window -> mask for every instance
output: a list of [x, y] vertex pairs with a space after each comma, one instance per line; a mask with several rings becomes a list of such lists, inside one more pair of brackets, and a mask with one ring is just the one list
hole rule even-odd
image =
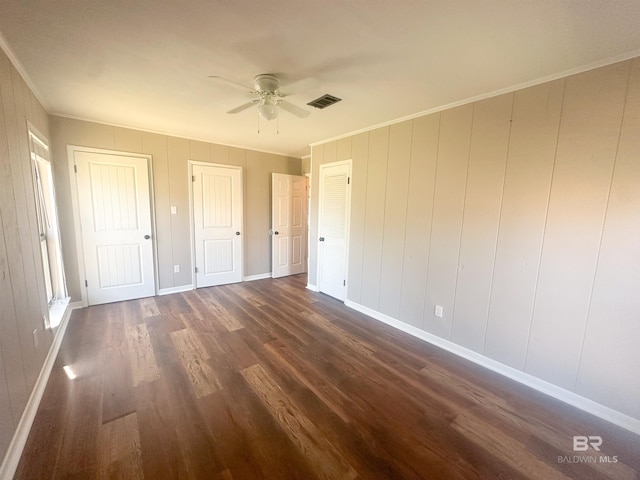
[[34, 171], [34, 189], [41, 257], [44, 274], [45, 288], [49, 310], [49, 315], [45, 316], [46, 322], [45, 328], [53, 328], [57, 327], [62, 317], [60, 313], [60, 303], [66, 306], [68, 302], [62, 257], [53, 178], [48, 146], [41, 136], [35, 133], [33, 128], [29, 128], [29, 135], [31, 155]]

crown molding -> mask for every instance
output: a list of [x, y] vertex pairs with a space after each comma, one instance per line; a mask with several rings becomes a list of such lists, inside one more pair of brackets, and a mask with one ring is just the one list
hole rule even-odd
[[312, 147], [375, 130], [375, 129], [392, 125], [467, 104], [498, 96], [567, 77], [632, 59], [640, 56], [640, 49], [636, 49], [625, 53], [609, 57], [578, 67], [577, 67], [536, 79], [464, 99], [398, 118], [353, 131], [309, 144]]
[[0, 30], [0, 48], [5, 54], [11, 63], [20, 75], [36, 98], [48, 113], [50, 110], [50, 106], [38, 89], [34, 82], [32, 81], [25, 68], [18, 58], [9, 44], [6, 38]]

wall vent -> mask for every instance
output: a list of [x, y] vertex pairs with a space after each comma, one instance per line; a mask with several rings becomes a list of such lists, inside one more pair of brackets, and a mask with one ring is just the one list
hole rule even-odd
[[326, 94], [306, 104], [319, 109], [323, 109], [342, 100], [332, 95]]

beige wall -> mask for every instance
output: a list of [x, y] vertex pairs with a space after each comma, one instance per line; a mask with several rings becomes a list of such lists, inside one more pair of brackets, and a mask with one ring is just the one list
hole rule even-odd
[[[47, 114], [34, 96], [4, 53], [0, 50], [0, 292], [0, 459], [4, 457], [53, 340], [53, 332], [44, 330], [43, 315], [48, 311], [39, 245], [27, 125], [27, 120], [44, 136], [50, 135]], [[35, 346], [32, 331], [38, 330], [39, 345]]]
[[[640, 347], [640, 84], [640, 59], [639, 58], [312, 147], [312, 214], [309, 283], [316, 284], [318, 181], [319, 164], [346, 159], [353, 159], [352, 206], [348, 276], [348, 299], [614, 409], [640, 420]], [[444, 319], [433, 316], [434, 305], [444, 306]]]
[[306, 175], [311, 173], [311, 159], [310, 154], [309, 156], [303, 157], [301, 160], [301, 170], [300, 174], [302, 175]]
[[[271, 271], [271, 241], [268, 231], [270, 227], [271, 172], [295, 174], [300, 174], [300, 159], [213, 144], [53, 116], [51, 120], [54, 166], [56, 177], [60, 220], [63, 226], [61, 231], [69, 292], [73, 299], [78, 300], [80, 296], [80, 282], [77, 262], [71, 196], [72, 183], [69, 174], [67, 146], [74, 145], [152, 155], [157, 242], [159, 289], [165, 289], [189, 285], [192, 281], [189, 204], [188, 160], [243, 166], [244, 196], [244, 276], [266, 274]], [[175, 264], [180, 265], [180, 273], [172, 273]], [[177, 214], [171, 215], [171, 206], [177, 207]]]

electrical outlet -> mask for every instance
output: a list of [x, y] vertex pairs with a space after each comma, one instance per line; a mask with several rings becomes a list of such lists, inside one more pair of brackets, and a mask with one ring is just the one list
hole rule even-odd
[[174, 265], [174, 273], [179, 273], [180, 271], [180, 265]]
[[38, 329], [34, 329], [32, 333], [33, 333], [33, 337], [34, 345], [37, 349], [38, 345], [39, 347]]
[[439, 318], [443, 318], [443, 307], [439, 305], [435, 305], [434, 311], [434, 315]]
[[171, 214], [173, 214], [173, 215], [177, 214], [177, 207], [175, 206], [171, 206]]

